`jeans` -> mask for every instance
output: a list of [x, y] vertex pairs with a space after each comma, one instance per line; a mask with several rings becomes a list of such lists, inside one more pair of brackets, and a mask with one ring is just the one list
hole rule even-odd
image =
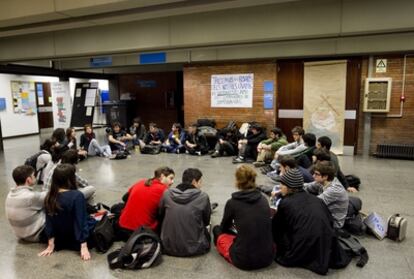
[[92, 139], [89, 145], [88, 151], [88, 155], [91, 156], [101, 155], [107, 157], [111, 155], [112, 154], [111, 149], [109, 145], [100, 146], [97, 141], [96, 139]]

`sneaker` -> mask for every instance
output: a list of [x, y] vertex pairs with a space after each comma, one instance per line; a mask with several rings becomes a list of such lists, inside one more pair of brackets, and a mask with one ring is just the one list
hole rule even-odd
[[196, 155], [201, 156], [201, 154], [202, 156], [201, 151], [196, 151], [195, 154], [198, 154]]
[[266, 165], [265, 162], [261, 161], [257, 161], [253, 163], [254, 166], [258, 168], [261, 167], [265, 166]]
[[187, 150], [184, 152], [187, 154], [189, 154], [189, 151]]
[[177, 155], [178, 154], [180, 154], [180, 149], [178, 147], [176, 150]]
[[216, 151], [215, 152], [211, 154], [212, 159], [213, 158], [220, 157], [220, 153]]
[[243, 157], [237, 157], [237, 158], [233, 160], [233, 162], [234, 164], [239, 163], [244, 163], [245, 161]]

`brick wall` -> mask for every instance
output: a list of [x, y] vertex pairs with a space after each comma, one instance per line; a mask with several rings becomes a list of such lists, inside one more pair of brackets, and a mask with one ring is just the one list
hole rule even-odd
[[[184, 69], [184, 106], [185, 124], [188, 125], [200, 118], [211, 118], [215, 119], [219, 128], [225, 126], [229, 121], [234, 120], [239, 124], [244, 122], [257, 121], [269, 129], [275, 125], [275, 109], [271, 110], [263, 110], [263, 85], [264, 81], [272, 81], [276, 82], [276, 63], [260, 63], [250, 64], [246, 64], [211, 65], [187, 66]], [[254, 73], [253, 108], [211, 108], [211, 75], [216, 74], [240, 74], [243, 73]]]
[[[405, 94], [406, 100], [404, 104], [403, 118], [384, 118], [384, 114], [372, 113], [371, 131], [370, 154], [375, 152], [377, 144], [384, 143], [395, 143], [414, 144], [414, 61], [414, 57], [410, 55], [407, 59], [405, 89]], [[392, 77], [392, 82], [390, 114], [400, 114], [400, 98], [402, 90], [403, 72], [404, 59], [403, 55], [396, 56], [394, 55], [374, 56], [374, 63], [377, 58], [383, 58], [387, 59], [387, 73], [375, 73], [375, 68], [373, 72], [373, 77]], [[361, 102], [359, 116], [359, 121], [358, 154], [362, 154], [363, 150], [363, 139], [364, 113], [362, 112], [363, 106], [363, 95], [365, 80], [368, 74], [368, 59], [364, 59], [363, 64], [361, 81], [363, 84], [361, 87]]]

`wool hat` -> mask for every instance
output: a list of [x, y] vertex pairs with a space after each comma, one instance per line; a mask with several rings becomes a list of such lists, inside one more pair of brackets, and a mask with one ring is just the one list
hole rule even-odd
[[289, 188], [302, 188], [304, 184], [304, 181], [303, 176], [299, 169], [297, 168], [293, 168], [291, 169], [290, 169], [284, 174], [280, 176], [281, 183], [288, 187]]

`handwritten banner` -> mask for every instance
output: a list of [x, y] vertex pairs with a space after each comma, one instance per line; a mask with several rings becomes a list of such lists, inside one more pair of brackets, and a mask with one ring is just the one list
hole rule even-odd
[[229, 75], [211, 75], [211, 107], [245, 108], [251, 108], [253, 104], [253, 94], [254, 74], [233, 74]]

